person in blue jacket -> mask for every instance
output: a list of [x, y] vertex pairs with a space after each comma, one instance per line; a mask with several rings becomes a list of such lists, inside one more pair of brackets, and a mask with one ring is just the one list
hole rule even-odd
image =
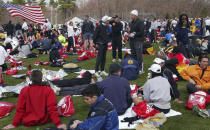
[[131, 90], [130, 85], [128, 80], [122, 77], [120, 77], [121, 75], [121, 66], [118, 64], [111, 64], [109, 68], [109, 72], [110, 76], [102, 81], [97, 83], [97, 84], [101, 89], [101, 91], [105, 98], [106, 98], [112, 102], [118, 113], [118, 115], [123, 115], [126, 111], [131, 105], [132, 101], [131, 94]]
[[177, 42], [181, 48], [183, 50], [181, 50], [183, 55], [188, 58], [192, 58], [192, 52], [189, 39], [189, 36], [188, 36], [190, 32], [189, 25], [189, 20], [187, 14], [181, 14], [179, 18], [179, 22], [176, 27], [175, 30], [175, 31]]
[[58, 41], [58, 37], [55, 37], [54, 41], [53, 39], [53, 44], [52, 48], [58, 50], [63, 49], [63, 48], [62, 44]]
[[90, 84], [87, 88], [83, 90], [82, 95], [84, 96], [84, 100], [90, 107], [91, 105], [90, 110], [88, 114], [88, 118], [84, 121], [74, 120], [76, 119], [71, 120], [68, 126], [68, 130], [118, 130], [119, 128], [119, 124], [117, 111], [115, 109], [112, 103], [102, 95], [101, 94], [100, 88], [95, 84]]
[[120, 64], [122, 68], [122, 77], [126, 78], [128, 80], [136, 80], [138, 76], [139, 70], [138, 62], [133, 58], [132, 58], [130, 54], [128, 54], [124, 56], [124, 60], [123, 61], [122, 60]]

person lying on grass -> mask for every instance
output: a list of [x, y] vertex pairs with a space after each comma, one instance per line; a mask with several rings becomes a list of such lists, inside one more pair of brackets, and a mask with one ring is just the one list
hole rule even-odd
[[54, 92], [50, 87], [42, 85], [42, 72], [38, 70], [33, 70], [31, 76], [32, 84], [29, 86], [22, 89], [18, 98], [18, 102], [16, 110], [16, 113], [13, 119], [13, 123], [3, 128], [4, 129], [10, 129], [18, 127], [21, 124], [28, 127], [39, 125], [41, 125], [52, 121], [56, 126], [58, 128], [66, 129], [66, 125], [62, 124], [61, 123], [57, 107], [57, 100]]
[[208, 63], [209, 59], [208, 54], [203, 54], [199, 56], [198, 63], [199, 64], [190, 66], [181, 72], [181, 76], [186, 80], [190, 82], [187, 85], [187, 90], [190, 94], [200, 90], [206, 91], [209, 95], [210, 93], [210, 66], [208, 66]]
[[68, 130], [90, 130], [88, 129], [95, 130], [118, 130], [119, 128], [118, 116], [117, 112], [114, 107], [112, 103], [102, 95], [101, 96], [100, 88], [95, 84], [90, 84], [87, 88], [83, 90], [82, 95], [84, 96], [84, 100], [90, 107], [91, 105], [90, 110], [88, 114], [88, 118], [84, 121], [83, 122], [78, 120], [74, 119], [71, 120], [68, 126]]

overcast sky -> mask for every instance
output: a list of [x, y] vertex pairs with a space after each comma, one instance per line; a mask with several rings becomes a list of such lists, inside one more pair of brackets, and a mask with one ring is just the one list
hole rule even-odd
[[[76, 2], [77, 6], [81, 7], [83, 4], [84, 3], [88, 1], [89, 0], [76, 0]], [[11, 1], [13, 0], [3, 0], [4, 2]], [[46, 0], [46, 3], [49, 4], [49, 1], [51, 0]], [[36, 0], [39, 1], [41, 0]], [[58, 0], [53, 0], [56, 1]]]

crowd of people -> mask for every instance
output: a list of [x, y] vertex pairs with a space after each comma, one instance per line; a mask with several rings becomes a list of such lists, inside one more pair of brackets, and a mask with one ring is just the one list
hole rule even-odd
[[[118, 116], [123, 115], [132, 105], [137, 106], [144, 101], [153, 109], [165, 114], [169, 113], [171, 106], [171, 100], [177, 103], [184, 103], [179, 98], [180, 94], [178, 88], [177, 82], [184, 80], [188, 81], [186, 88], [190, 94], [201, 90], [210, 94], [210, 76], [209, 59], [210, 45], [209, 41], [210, 33], [210, 18], [201, 18], [189, 19], [186, 14], [180, 15], [179, 19], [157, 20], [155, 17], [152, 21], [148, 19], [143, 20], [139, 18], [138, 10], [134, 10], [130, 12], [131, 22], [129, 23], [121, 21], [118, 15], [111, 17], [104, 15], [96, 25], [91, 22], [88, 15], [85, 16], [84, 21], [80, 26], [71, 21], [61, 27], [55, 27], [47, 20], [43, 25], [39, 24], [28, 24], [24, 19], [21, 27], [20, 23], [13, 25], [11, 21], [1, 28], [0, 38], [4, 41], [0, 49], [0, 65], [4, 73], [8, 69], [7, 62], [10, 55], [18, 55], [18, 58], [25, 58], [36, 57], [36, 54], [32, 53], [32, 49], [37, 49], [40, 54], [49, 54], [50, 65], [54, 67], [60, 67], [68, 62], [61, 58], [61, 54], [76, 55], [79, 50], [82, 50], [97, 54], [94, 76], [109, 76], [100, 82], [96, 81], [92, 82], [92, 77], [87, 81], [88, 86], [80, 93], [84, 97], [84, 101], [91, 107], [87, 119], [82, 121], [73, 118], [67, 126], [61, 123], [57, 110], [57, 100], [53, 90], [42, 82], [43, 73], [38, 70], [33, 70], [30, 77], [32, 82], [30, 86], [22, 89], [19, 96], [15, 115], [12, 123], [2, 129], [9, 129], [14, 128], [21, 124], [28, 127], [36, 125], [41, 125], [49, 122], [53, 122], [57, 128], [73, 130], [84, 130], [88, 129], [95, 130], [102, 129], [111, 130], [115, 130], [119, 129]], [[162, 47], [149, 70], [148, 79], [144, 85], [131, 90], [129, 81], [137, 79], [139, 74], [145, 73], [144, 66], [143, 54], [146, 44], [154, 45], [160, 41]], [[112, 63], [109, 67], [109, 73], [105, 72], [106, 59], [109, 43], [112, 43]], [[123, 59], [123, 44], [125, 38], [129, 43], [129, 47]], [[196, 56], [199, 56], [198, 61], [194, 61]], [[72, 80], [66, 80], [66, 83], [74, 81]], [[194, 40], [195, 37], [200, 39]], [[80, 79], [75, 81], [82, 81]]]

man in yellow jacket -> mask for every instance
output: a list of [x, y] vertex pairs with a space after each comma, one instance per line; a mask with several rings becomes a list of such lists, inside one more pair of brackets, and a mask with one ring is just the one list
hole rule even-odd
[[181, 74], [182, 78], [190, 82], [187, 85], [187, 89], [189, 93], [193, 93], [200, 90], [206, 91], [209, 95], [210, 93], [210, 66], [208, 66], [208, 62], [209, 58], [207, 54], [204, 54], [200, 56], [198, 60], [198, 65], [194, 65], [190, 66], [181, 72]]

